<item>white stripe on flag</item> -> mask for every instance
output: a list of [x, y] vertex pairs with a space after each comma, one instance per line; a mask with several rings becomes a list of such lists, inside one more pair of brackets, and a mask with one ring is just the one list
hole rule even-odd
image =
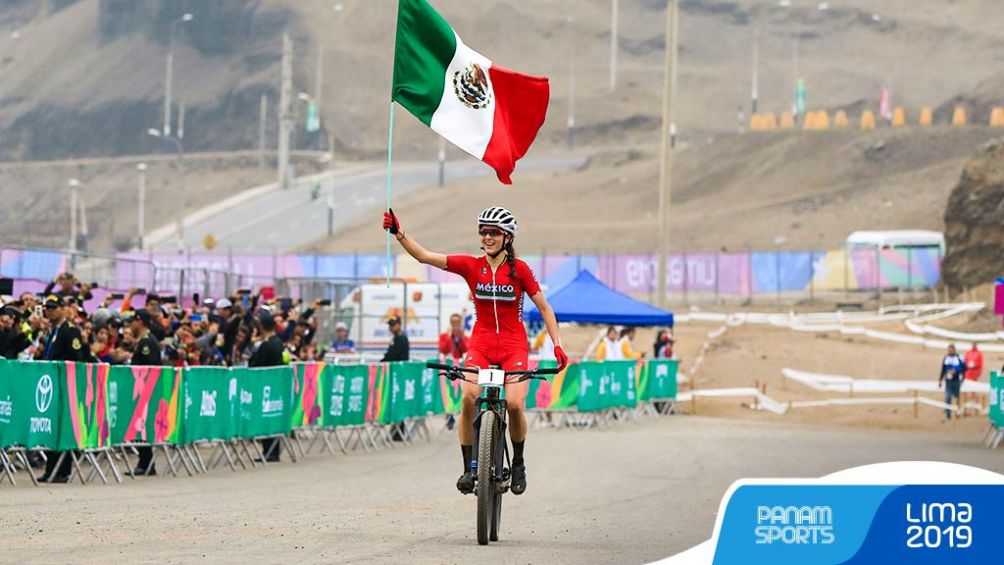
[[[482, 159], [492, 135], [496, 100], [489, 72], [492, 62], [463, 43], [460, 37], [456, 35], [457, 49], [444, 77], [445, 85], [442, 99], [431, 121], [431, 128], [446, 139], [478, 159]], [[473, 63], [477, 63], [483, 71], [488, 82], [488, 92], [492, 94], [487, 107], [478, 109], [471, 108], [459, 99], [455, 92], [454, 83], [454, 75], [458, 72], [462, 73]]]

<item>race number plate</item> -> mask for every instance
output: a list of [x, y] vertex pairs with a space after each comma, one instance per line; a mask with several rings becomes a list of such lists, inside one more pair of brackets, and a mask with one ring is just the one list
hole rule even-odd
[[478, 375], [478, 384], [482, 386], [504, 386], [505, 374], [503, 370], [497, 369], [480, 369]]

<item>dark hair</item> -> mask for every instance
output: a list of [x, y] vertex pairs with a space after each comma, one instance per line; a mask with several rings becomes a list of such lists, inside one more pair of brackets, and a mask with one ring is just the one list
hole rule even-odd
[[620, 333], [620, 337], [625, 337], [635, 329], [634, 327], [627, 326], [622, 329]]
[[654, 346], [654, 357], [658, 357], [660, 349], [662, 345], [662, 337], [667, 334], [667, 330], [660, 330], [657, 334], [655, 339]]
[[513, 244], [514, 236], [509, 235], [503, 248], [507, 253], [506, 263], [509, 265], [510, 271], [509, 276], [518, 282], [519, 279], [516, 268], [516, 253]]

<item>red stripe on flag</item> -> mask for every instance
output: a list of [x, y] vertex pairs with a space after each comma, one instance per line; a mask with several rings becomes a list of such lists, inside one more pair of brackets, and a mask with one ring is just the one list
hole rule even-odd
[[512, 184], [510, 176], [514, 169], [516, 161], [525, 155], [544, 122], [549, 101], [549, 84], [547, 78], [527, 76], [493, 65], [489, 70], [495, 97], [495, 107], [493, 132], [482, 160], [496, 170], [498, 178], [503, 184]]

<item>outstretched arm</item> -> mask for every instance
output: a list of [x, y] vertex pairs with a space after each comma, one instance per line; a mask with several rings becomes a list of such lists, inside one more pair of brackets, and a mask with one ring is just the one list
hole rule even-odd
[[542, 291], [539, 291], [530, 297], [533, 302], [539, 311], [544, 322], [546, 330], [554, 345], [555, 355], [560, 368], [564, 368], [568, 360], [564, 352], [561, 340], [557, 321], [554, 312], [544, 296]]
[[384, 218], [383, 227], [389, 231], [397, 240], [408, 254], [421, 263], [433, 266], [441, 269], [445, 269], [447, 265], [447, 255], [428, 251], [414, 239], [407, 235], [401, 226], [399, 221], [391, 209], [384, 213]]

